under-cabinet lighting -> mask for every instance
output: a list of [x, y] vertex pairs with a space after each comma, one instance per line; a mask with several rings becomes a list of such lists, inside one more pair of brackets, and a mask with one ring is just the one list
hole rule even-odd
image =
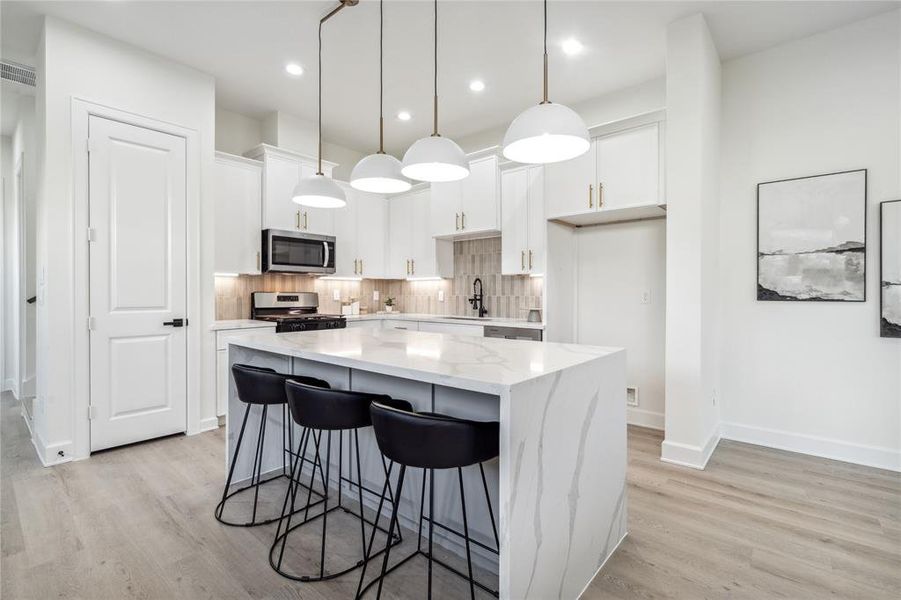
[[363, 277], [343, 276], [323, 276], [318, 279], [324, 281], [353, 281], [358, 282], [362, 281]]
[[534, 274], [530, 274], [530, 278], [540, 278], [544, 277], [544, 274], [542, 273], [532, 273]]
[[433, 277], [410, 277], [406, 278], [406, 281], [414, 282], [419, 281], [441, 281], [444, 279], [440, 277], [431, 276]]
[[239, 273], [225, 272], [216, 272], [215, 271], [214, 276], [219, 277], [229, 277], [234, 278], [239, 276]]

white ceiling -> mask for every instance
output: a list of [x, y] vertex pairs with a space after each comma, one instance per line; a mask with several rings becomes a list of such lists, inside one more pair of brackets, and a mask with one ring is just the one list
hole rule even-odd
[[[318, 18], [338, 3], [334, 0], [295, 2], [168, 1], [12, 2], [2, 1], [2, 51], [5, 57], [21, 60], [33, 54], [38, 39], [41, 14], [54, 15], [205, 71], [216, 77], [217, 105], [256, 117], [277, 109], [314, 120], [316, 116], [316, 37]], [[551, 100], [573, 104], [663, 75], [665, 67], [665, 27], [675, 19], [701, 11], [705, 14], [722, 58], [726, 60], [899, 7], [899, 2], [838, 1], [748, 2], [621, 1], [617, 2], [554, 0], [549, 7], [550, 78]], [[460, 137], [502, 125], [541, 97], [541, 3], [536, 1], [441, 1], [439, 5], [439, 92], [441, 99], [440, 129], [445, 136]], [[362, 0], [358, 6], [345, 9], [324, 27], [324, 125], [326, 139], [363, 151], [370, 151], [377, 140], [378, 82], [378, 1]], [[385, 83], [386, 145], [396, 153], [430, 130], [432, 85], [432, 2], [389, 0], [385, 2]], [[565, 57], [558, 44], [567, 37], [577, 37], [586, 48], [578, 57]], [[307, 72], [297, 80], [284, 74], [284, 63], [293, 60], [303, 65]], [[468, 90], [471, 78], [482, 78], [487, 88], [478, 95]], [[415, 118], [403, 124], [393, 117], [399, 109], [409, 110]]]

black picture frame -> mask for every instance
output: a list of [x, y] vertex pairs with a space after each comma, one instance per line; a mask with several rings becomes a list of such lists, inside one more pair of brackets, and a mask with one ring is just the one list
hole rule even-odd
[[[868, 193], [868, 169], [862, 168], [790, 178], [769, 181], [758, 183], [756, 189], [756, 242], [755, 263], [757, 300], [768, 302], [778, 301], [795, 302], [826, 302], [849, 303], [861, 303], [867, 301], [867, 271], [866, 267], [867, 253]], [[819, 298], [800, 298], [764, 293], [760, 281], [760, 259], [761, 255], [760, 242], [760, 222], [761, 210], [760, 203], [761, 187], [768, 185], [846, 174], [863, 173], [864, 180], [862, 201], [863, 211], [863, 297], [859, 299]]]
[[[885, 211], [887, 206], [897, 204], [901, 211], [901, 199], [893, 200], [884, 201], [880, 203], [880, 238], [879, 251], [880, 263], [879, 280], [880, 284], [879, 289], [879, 299], [880, 337], [885, 338], [901, 338], [901, 326], [897, 326], [885, 319], [885, 304], [884, 306], [885, 296], [884, 287], [887, 287], [884, 279], [885, 243], [886, 232], [885, 227]], [[901, 230], [897, 233], [901, 238]]]

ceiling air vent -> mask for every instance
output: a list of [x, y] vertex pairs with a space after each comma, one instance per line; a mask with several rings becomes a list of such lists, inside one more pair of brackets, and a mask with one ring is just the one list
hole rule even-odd
[[35, 69], [31, 67], [13, 62], [4, 60], [0, 60], [0, 78], [13, 82], [33, 87], [36, 85], [36, 80]]

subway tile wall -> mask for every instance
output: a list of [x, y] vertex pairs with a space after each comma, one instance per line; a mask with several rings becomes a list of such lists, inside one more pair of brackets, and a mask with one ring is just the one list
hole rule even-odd
[[[216, 319], [237, 319], [250, 317], [250, 294], [254, 291], [318, 291], [320, 302], [319, 312], [340, 314], [341, 302], [359, 298], [362, 312], [376, 312], [384, 309], [385, 298], [395, 298], [395, 311], [410, 313], [461, 315], [476, 315], [466, 299], [471, 297], [475, 278], [480, 277], [483, 283], [484, 301], [489, 316], [508, 318], [526, 318], [528, 309], [542, 307], [543, 278], [537, 277], [501, 275], [501, 237], [454, 242], [454, 279], [435, 281], [376, 280], [350, 281], [325, 280], [304, 275], [276, 274], [216, 278]], [[379, 291], [379, 302], [372, 301], [374, 291]], [[439, 302], [439, 290], [444, 292], [445, 301]], [[334, 300], [335, 290], [339, 293], [341, 301]]]

